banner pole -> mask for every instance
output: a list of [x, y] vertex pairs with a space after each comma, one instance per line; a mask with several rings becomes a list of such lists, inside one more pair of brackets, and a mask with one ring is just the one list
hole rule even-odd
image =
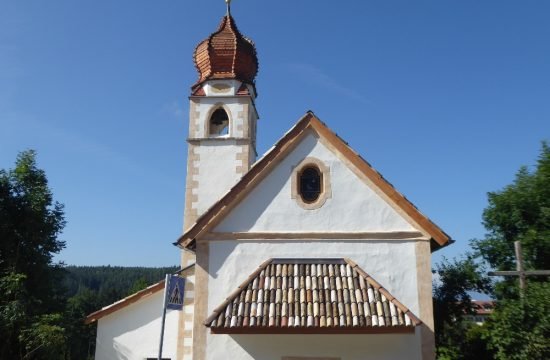
[[159, 348], [158, 360], [162, 360], [163, 342], [164, 336], [165, 322], [167, 305], [168, 291], [170, 276], [169, 274], [166, 274], [165, 281], [164, 297], [163, 304], [163, 311], [161, 327], [160, 341]]

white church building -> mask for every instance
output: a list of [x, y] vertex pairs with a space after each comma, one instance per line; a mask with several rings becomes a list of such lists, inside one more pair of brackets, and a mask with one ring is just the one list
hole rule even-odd
[[[175, 244], [182, 250], [182, 269], [179, 274], [186, 279], [183, 311], [167, 311], [163, 359], [193, 360], [357, 360], [434, 359], [431, 252], [449, 244], [451, 238], [424, 215], [312, 112], [308, 112], [259, 159], [256, 153], [256, 129], [258, 116], [255, 105], [258, 61], [254, 43], [239, 32], [229, 10], [217, 30], [195, 47], [194, 58], [200, 79], [191, 87], [184, 231]], [[89, 315], [86, 322], [97, 323], [96, 360], [134, 360], [157, 359], [161, 322], [164, 280], [156, 284]]]

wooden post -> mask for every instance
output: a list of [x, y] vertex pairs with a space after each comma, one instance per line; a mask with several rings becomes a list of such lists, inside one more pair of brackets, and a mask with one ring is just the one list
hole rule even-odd
[[516, 260], [516, 269], [519, 273], [519, 278], [520, 292], [523, 293], [526, 283], [526, 278], [524, 270], [523, 262], [523, 258], [521, 249], [521, 245], [520, 241], [515, 241], [514, 244]]
[[521, 249], [521, 245], [519, 241], [515, 241], [514, 245], [516, 260], [516, 271], [496, 271], [487, 273], [490, 276], [519, 276], [520, 296], [524, 297], [523, 296], [524, 291], [526, 287], [526, 276], [550, 276], [550, 270], [537, 270], [525, 271], [524, 269], [523, 258]]

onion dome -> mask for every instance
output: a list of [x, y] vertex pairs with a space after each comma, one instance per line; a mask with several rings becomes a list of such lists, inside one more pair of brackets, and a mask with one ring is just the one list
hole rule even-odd
[[228, 13], [223, 18], [217, 30], [197, 46], [194, 53], [194, 59], [195, 65], [199, 73], [199, 79], [193, 87], [194, 89], [205, 81], [216, 79], [236, 79], [249, 84], [254, 85], [254, 80], [258, 70], [258, 61], [255, 47], [253, 42], [239, 32], [232, 16]]

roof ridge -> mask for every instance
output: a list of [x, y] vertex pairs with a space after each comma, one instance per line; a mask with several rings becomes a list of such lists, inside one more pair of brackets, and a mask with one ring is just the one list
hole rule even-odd
[[336, 151], [349, 160], [352, 165], [367, 178], [387, 197], [387, 201], [402, 210], [407, 215], [407, 221], [411, 221], [419, 227], [423, 233], [430, 236], [436, 249], [452, 242], [450, 237], [426, 216], [362, 157], [323, 122], [309, 109], [261, 158], [241, 178], [235, 185], [196, 220], [178, 239], [174, 244], [183, 248], [194, 248], [195, 239], [206, 231], [236, 205], [235, 202], [247, 195], [267, 174], [278, 161], [278, 157], [283, 156], [292, 149], [294, 144], [300, 140], [305, 131], [309, 128], [334, 145]]

